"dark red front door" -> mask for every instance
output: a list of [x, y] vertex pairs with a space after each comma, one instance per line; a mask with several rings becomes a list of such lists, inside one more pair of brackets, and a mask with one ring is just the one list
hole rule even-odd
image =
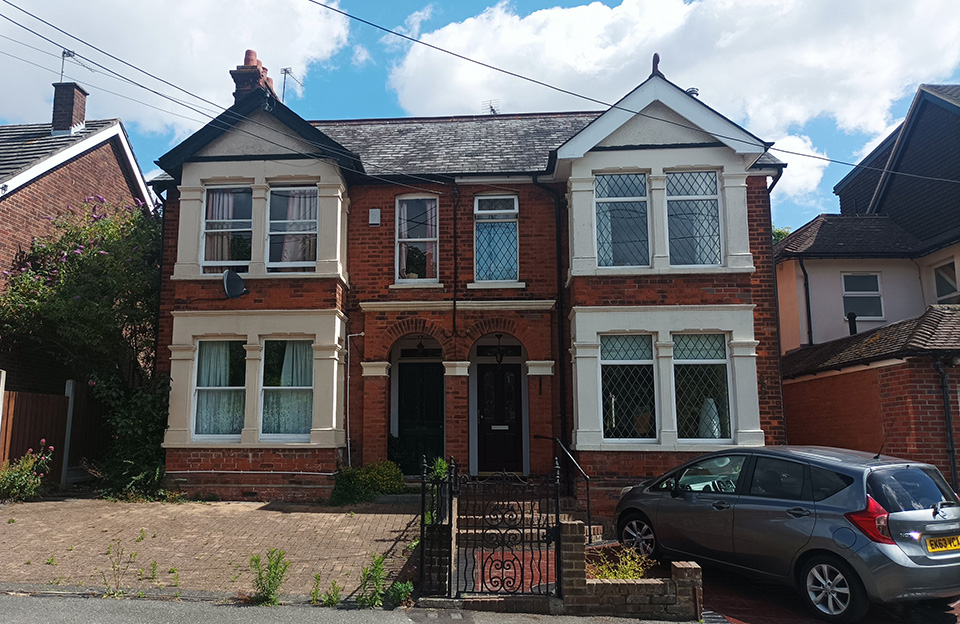
[[477, 370], [478, 374], [477, 426], [478, 432], [478, 471], [483, 472], [502, 471], [521, 472], [523, 468], [521, 377], [521, 368], [519, 364], [478, 364]]

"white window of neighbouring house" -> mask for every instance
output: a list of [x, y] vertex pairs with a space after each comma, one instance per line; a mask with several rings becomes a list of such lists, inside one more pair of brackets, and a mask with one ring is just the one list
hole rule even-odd
[[601, 335], [600, 339], [601, 351], [601, 392], [603, 435], [604, 439], [653, 439], [657, 437], [656, 403], [652, 339], [651, 335]]
[[244, 423], [245, 399], [245, 373], [246, 369], [244, 341], [200, 341], [198, 347], [197, 373], [196, 382], [194, 435], [199, 436], [239, 436]]
[[694, 439], [731, 439], [726, 338], [723, 334], [675, 334], [673, 351], [676, 415], [679, 438]]
[[602, 267], [649, 266], [649, 240], [647, 186], [645, 173], [625, 174], [599, 174], [595, 176], [595, 195], [597, 239], [597, 264]]
[[311, 340], [268, 340], [264, 342], [263, 363], [261, 432], [265, 435], [308, 437], [311, 429], [313, 408], [313, 350]]
[[944, 304], [955, 304], [960, 303], [960, 291], [958, 291], [958, 287], [955, 264], [951, 262], [935, 268], [934, 273], [937, 301], [937, 303]]
[[666, 184], [670, 264], [675, 265], [719, 265], [721, 261], [721, 242], [718, 186], [716, 172], [686, 172], [666, 173]]
[[278, 188], [270, 190], [269, 205], [268, 247], [267, 271], [302, 271], [316, 266], [318, 233], [317, 222], [318, 211], [317, 188]]
[[880, 274], [842, 274], [843, 300], [843, 306], [844, 318], [853, 311], [858, 319], [883, 319], [883, 313]]
[[203, 267], [205, 273], [217, 273], [229, 268], [241, 272], [246, 272], [251, 258], [253, 229], [252, 224], [252, 190], [248, 188], [211, 188], [206, 191], [204, 212]]
[[476, 196], [475, 201], [475, 261], [474, 280], [479, 281], [515, 281], [519, 280], [518, 271], [518, 198], [514, 196]]
[[436, 197], [397, 198], [397, 234], [396, 238], [397, 250], [397, 282], [420, 281], [436, 282], [438, 278], [438, 202]]

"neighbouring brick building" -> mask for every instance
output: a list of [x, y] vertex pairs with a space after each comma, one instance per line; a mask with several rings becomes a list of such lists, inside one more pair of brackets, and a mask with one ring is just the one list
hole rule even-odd
[[956, 328], [960, 316], [957, 268], [960, 264], [960, 109], [960, 85], [921, 85], [903, 123], [833, 188], [839, 197], [841, 214], [822, 214], [777, 244], [775, 252], [780, 310], [787, 440], [792, 444], [826, 444], [887, 453], [936, 464], [958, 488], [955, 444], [957, 403]]
[[[21, 251], [28, 251], [34, 238], [52, 233], [51, 217], [62, 214], [70, 204], [81, 205], [85, 197], [100, 195], [113, 205], [132, 205], [136, 199], [146, 202], [149, 195], [120, 119], [85, 120], [86, 92], [75, 83], [55, 83], [52, 123], [0, 126], [0, 270], [10, 270]], [[70, 372], [60, 368], [55, 359], [17, 346], [0, 342], [0, 370], [6, 370], [6, 389], [61, 394]], [[0, 289], [5, 286], [5, 278], [0, 274]]]
[[[255, 53], [231, 73], [237, 84], [234, 106], [157, 161], [171, 178], [164, 185], [166, 224], [159, 363], [173, 378], [166, 446], [168, 476], [178, 488], [236, 498], [310, 499], [325, 495], [337, 466], [395, 458], [409, 474], [419, 472], [420, 457], [451, 456], [470, 474], [504, 470], [542, 475], [552, 469], [556, 437], [568, 446], [594, 480], [611, 487], [663, 470], [708, 449], [783, 442], [783, 427], [768, 183], [784, 169], [764, 143], [664, 78], [658, 70], [607, 111], [306, 122], [278, 101]], [[227, 268], [240, 273], [250, 294], [226, 298], [222, 275]]]

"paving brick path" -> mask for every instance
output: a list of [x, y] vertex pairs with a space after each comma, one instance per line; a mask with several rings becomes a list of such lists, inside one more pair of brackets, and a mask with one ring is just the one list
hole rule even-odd
[[[393, 579], [408, 558], [404, 550], [419, 534], [416, 504], [367, 504], [341, 508], [305, 505], [234, 502], [169, 504], [155, 503], [128, 503], [74, 499], [0, 506], [0, 582], [104, 587], [101, 570], [111, 579], [113, 567], [107, 551], [111, 543], [123, 546], [125, 563], [134, 551], [137, 557], [124, 575], [122, 584], [135, 590], [159, 587], [188, 589], [221, 592], [251, 592], [253, 574], [249, 569], [250, 555], [259, 553], [265, 562], [268, 548], [283, 548], [290, 563], [282, 594], [309, 594], [315, 574], [319, 573], [324, 591], [334, 579], [346, 588], [345, 596], [356, 591], [360, 568], [369, 563], [373, 553], [386, 554], [386, 567]], [[153, 561], [157, 563], [156, 580], [150, 578]]]

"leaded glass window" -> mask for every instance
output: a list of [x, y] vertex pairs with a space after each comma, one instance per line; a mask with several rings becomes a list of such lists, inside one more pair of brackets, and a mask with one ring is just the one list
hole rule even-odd
[[597, 228], [597, 266], [649, 266], [649, 242], [646, 175], [638, 173], [625, 174], [595, 175], [595, 197]]
[[519, 280], [518, 269], [518, 200], [516, 196], [476, 196], [475, 201], [475, 264], [474, 277], [476, 281], [515, 281]]
[[726, 341], [726, 336], [719, 334], [677, 334], [673, 336], [674, 346], [673, 352], [676, 412], [679, 438], [706, 439], [731, 439]]
[[603, 437], [610, 439], [655, 439], [657, 431], [654, 368], [651, 335], [604, 335], [600, 337], [601, 351], [601, 381]]
[[721, 261], [719, 198], [716, 172], [677, 172], [666, 174], [666, 186], [670, 261], [672, 265], [719, 265]]

